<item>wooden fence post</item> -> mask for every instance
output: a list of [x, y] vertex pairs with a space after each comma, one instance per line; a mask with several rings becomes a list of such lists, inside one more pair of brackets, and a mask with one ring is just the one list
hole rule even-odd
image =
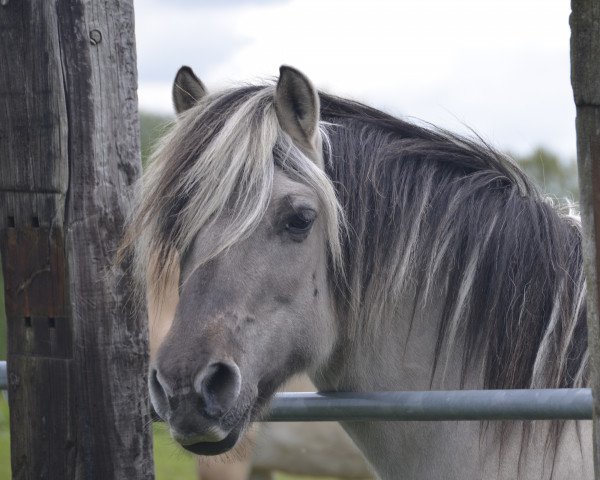
[[147, 320], [132, 310], [126, 272], [111, 270], [130, 200], [126, 194], [140, 173], [136, 85], [137, 81], [132, 0], [1, 0], [0, 5], [0, 243], [5, 284], [8, 331], [8, 364], [12, 470], [14, 479], [149, 479], [153, 477], [151, 429], [145, 377], [147, 366]]
[[589, 347], [591, 359], [591, 380], [593, 391], [594, 454], [595, 478], [600, 480], [600, 305], [600, 132], [600, 3], [596, 0], [572, 0], [571, 29], [571, 79], [576, 107], [577, 151], [581, 197], [581, 209], [584, 232], [584, 249], [587, 286], [587, 312]]

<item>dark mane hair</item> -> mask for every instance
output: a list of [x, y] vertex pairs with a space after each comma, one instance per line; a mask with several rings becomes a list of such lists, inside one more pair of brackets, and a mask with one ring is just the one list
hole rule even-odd
[[580, 223], [572, 213], [553, 205], [511, 160], [482, 141], [408, 123], [363, 104], [320, 93], [322, 120], [330, 124], [327, 172], [334, 183], [348, 223], [348, 234], [343, 245], [347, 283], [340, 283], [340, 297], [349, 299], [348, 313], [360, 327], [383, 321], [396, 307], [388, 300], [411, 284], [417, 293], [413, 309], [429, 301], [431, 295], [443, 299], [434, 370], [444, 361], [444, 347], [464, 337], [463, 380], [473, 358], [483, 359], [482, 372], [485, 388], [573, 387], [587, 384], [587, 339], [585, 321], [585, 283], [583, 274]]

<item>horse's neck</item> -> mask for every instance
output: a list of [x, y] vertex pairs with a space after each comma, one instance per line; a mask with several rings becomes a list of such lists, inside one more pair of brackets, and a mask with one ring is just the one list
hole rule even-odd
[[[566, 424], [552, 478], [552, 457], [545, 455], [545, 422], [538, 422], [542, 429], [530, 438], [531, 447], [523, 464], [519, 466], [521, 442], [520, 423], [501, 444], [495, 436], [488, 436], [482, 444], [480, 422], [355, 422], [342, 425], [360, 448], [383, 480], [402, 478], [438, 478], [453, 479], [476, 478], [502, 480], [521, 478], [539, 480], [577, 478], [592, 479], [591, 456], [591, 428], [588, 422], [582, 422], [578, 433], [573, 422]], [[441, 304], [428, 304], [412, 310], [412, 299], [408, 295], [395, 304], [401, 306], [364, 342], [352, 341], [342, 342], [326, 366], [312, 375], [314, 383], [322, 390], [369, 391], [396, 390], [456, 389], [461, 388], [462, 354], [460, 333], [456, 338], [455, 348], [449, 357], [444, 346], [432, 381]], [[471, 372], [464, 385], [468, 388], [482, 388], [476, 372]], [[476, 359], [470, 359], [476, 366], [482, 363]], [[340, 329], [349, 324], [340, 320]]]
[[[358, 333], [350, 340], [351, 332], [342, 330], [350, 323], [340, 319], [340, 343], [330, 362], [324, 369], [323, 374], [315, 377], [316, 385], [322, 389], [369, 391], [412, 390], [427, 390], [431, 388], [456, 389], [460, 387], [460, 379], [462, 351], [460, 335], [455, 340], [456, 347], [448, 354], [447, 345], [443, 345], [435, 367], [435, 354], [442, 306], [433, 302], [413, 308], [414, 292], [407, 292], [403, 297], [392, 303], [392, 309], [388, 310], [384, 319], [372, 319], [366, 318], [362, 321], [377, 323], [377, 326], [363, 325], [358, 329], [365, 333]], [[470, 387], [477, 388], [476, 380], [466, 382]]]
[[[367, 340], [343, 342], [321, 374], [313, 377], [318, 389], [359, 391], [424, 390], [430, 389], [441, 306], [435, 305], [426, 305], [414, 312], [415, 318], [411, 319], [413, 312], [411, 298], [403, 298], [396, 304], [401, 306], [375, 329], [364, 328], [370, 335]], [[477, 465], [469, 465], [466, 470], [460, 465], [453, 465], [451, 455], [457, 453], [461, 456], [466, 456], [477, 438], [477, 432], [472, 429], [453, 428], [449, 430], [439, 424], [411, 422], [386, 422], [342, 424], [373, 466], [382, 479], [403, 478], [474, 478]], [[450, 358], [446, 370], [445, 388], [458, 388], [460, 367], [454, 358]], [[427, 452], [438, 451], [436, 462], [424, 462]], [[451, 438], [459, 431], [460, 443], [448, 451], [448, 447], [456, 438]], [[440, 373], [434, 379], [434, 388], [439, 387]], [[438, 370], [445, 370], [442, 365]], [[438, 468], [443, 468], [443, 473]]]

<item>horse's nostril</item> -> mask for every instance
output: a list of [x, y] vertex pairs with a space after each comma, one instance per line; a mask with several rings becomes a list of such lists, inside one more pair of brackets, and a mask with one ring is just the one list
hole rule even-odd
[[238, 366], [232, 362], [216, 362], [209, 365], [195, 380], [196, 389], [202, 396], [204, 401], [206, 413], [211, 416], [219, 416], [232, 406], [239, 395], [241, 386], [241, 375]]
[[209, 373], [205, 379], [204, 384], [205, 390], [215, 396], [219, 396], [230, 395], [235, 386], [238, 377], [235, 370], [230, 366], [221, 362], [210, 365], [209, 368]]
[[158, 378], [157, 368], [152, 368], [150, 374], [150, 381], [151, 387], [153, 387], [156, 391], [160, 391], [163, 392], [163, 389]]
[[148, 378], [150, 395], [152, 406], [152, 415], [153, 419], [163, 417], [166, 407], [167, 409], [168, 396], [166, 391], [161, 382], [156, 368], [151, 368], [149, 374], [149, 380]]

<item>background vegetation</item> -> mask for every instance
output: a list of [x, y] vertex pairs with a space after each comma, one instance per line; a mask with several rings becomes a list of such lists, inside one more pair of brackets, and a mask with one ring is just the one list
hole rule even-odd
[[[540, 146], [528, 155], [517, 159], [522, 168], [536, 181], [542, 190], [561, 201], [577, 201], [579, 197], [576, 165], [574, 161], [564, 161], [549, 151]], [[195, 467], [195, 459], [191, 454], [187, 454], [172, 441], [162, 425], [154, 425], [154, 449], [157, 480], [188, 480], [196, 478]], [[141, 143], [142, 161], [146, 166], [155, 141], [167, 130], [171, 120], [170, 118], [147, 114], [141, 114]], [[0, 395], [0, 480], [10, 480], [9, 418], [8, 405], [4, 391]], [[4, 289], [0, 270], [0, 359], [6, 359], [6, 322], [4, 316]], [[281, 474], [276, 480], [299, 480], [299, 477], [292, 477]]]

